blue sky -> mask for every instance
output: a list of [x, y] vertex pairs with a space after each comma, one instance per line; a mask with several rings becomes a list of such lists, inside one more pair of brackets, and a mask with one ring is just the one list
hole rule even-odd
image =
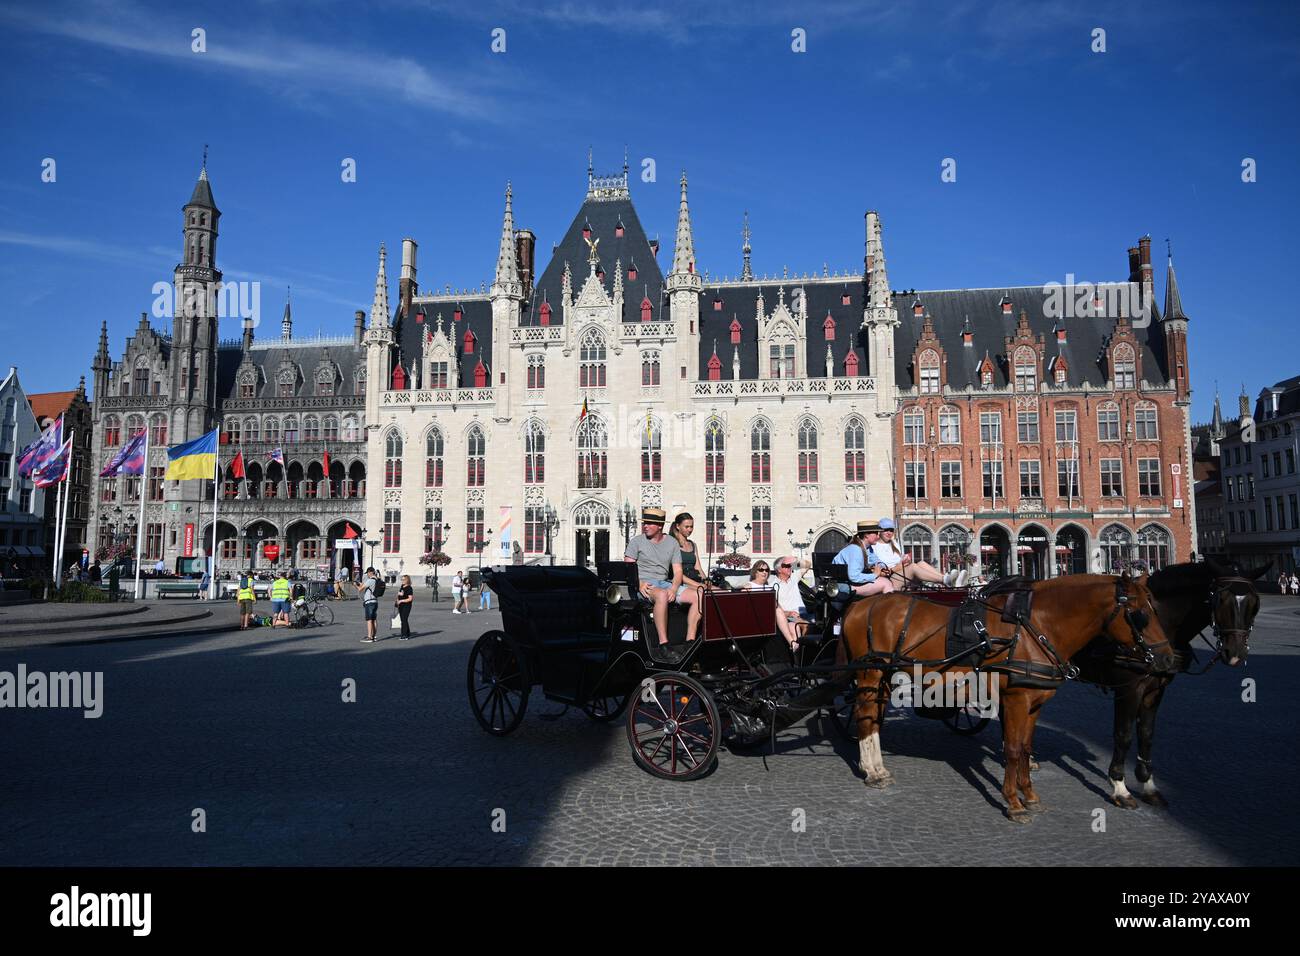
[[[583, 200], [589, 144], [599, 173], [620, 170], [626, 143], [634, 173], [653, 157], [658, 181], [633, 183], [633, 198], [646, 229], [663, 237], [662, 267], [670, 265], [679, 170], [687, 169], [699, 267], [715, 275], [739, 272], [741, 213], [750, 210], [756, 272], [861, 270], [864, 210], [879, 209], [894, 288], [958, 288], [1126, 278], [1126, 246], [1151, 233], [1162, 302], [1164, 238], [1170, 237], [1191, 332], [1195, 419], [1208, 419], [1216, 379], [1226, 399], [1300, 372], [1295, 316], [1280, 283], [1294, 276], [1300, 152], [1295, 106], [1300, 85], [1300, 17], [1295, 4], [1101, 3], [1082, 13], [1074, 3], [648, 3], [406, 2], [0, 3], [0, 366], [16, 365], [29, 392], [72, 388], [89, 368], [101, 319], [107, 318], [115, 354], [180, 256], [180, 211], [198, 174], [204, 143], [222, 226], [217, 259], [227, 278], [263, 282], [263, 319], [277, 326], [286, 285], [292, 285], [296, 333], [349, 333], [355, 308], [369, 308], [379, 241], [395, 253], [404, 235], [419, 241], [421, 287], [475, 287], [493, 277], [505, 181], [514, 181], [516, 223], [537, 233], [539, 271]], [[344, 157], [357, 160], [357, 183], [340, 181]], [[940, 182], [943, 159], [957, 160], [957, 182]], [[792, 29], [805, 29], [807, 53], [791, 52]], [[45, 157], [57, 160], [57, 182], [40, 181]], [[207, 53], [190, 51], [194, 28], [206, 30]], [[1257, 182], [1241, 182], [1244, 158], [1257, 161]], [[1092, 30], [1105, 29], [1106, 53], [1092, 53]], [[506, 52], [490, 51], [495, 28], [505, 30]]]

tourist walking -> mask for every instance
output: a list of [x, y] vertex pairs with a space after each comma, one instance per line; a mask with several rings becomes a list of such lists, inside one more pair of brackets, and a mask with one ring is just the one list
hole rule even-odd
[[411, 636], [409, 620], [414, 601], [413, 589], [410, 576], [402, 573], [395, 603], [397, 612], [400, 618], [401, 626], [400, 640], [409, 640]]
[[491, 611], [491, 591], [484, 580], [480, 577], [479, 611]]
[[464, 579], [461, 572], [458, 571], [453, 575], [451, 587], [453, 600], [453, 614], [458, 614], [462, 613], [460, 609], [463, 598], [463, 591]]
[[372, 643], [376, 641], [378, 597], [382, 594], [383, 584], [379, 579], [374, 567], [366, 568], [365, 576], [360, 587], [359, 591], [362, 602], [367, 636], [362, 639], [361, 643]]

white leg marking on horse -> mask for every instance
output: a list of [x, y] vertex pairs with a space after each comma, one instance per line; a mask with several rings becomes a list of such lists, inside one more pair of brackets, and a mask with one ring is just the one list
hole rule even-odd
[[883, 754], [881, 744], [879, 728], [871, 736], [871, 746], [872, 756], [876, 773], [881, 776], [887, 772], [883, 762]]
[[1152, 774], [1146, 781], [1142, 783], [1142, 792], [1146, 794], [1151, 794], [1156, 792], [1156, 787], [1154, 781], [1154, 777]]
[[860, 740], [859, 744], [860, 748], [860, 759], [859, 768], [864, 774], [869, 776], [872, 772], [871, 751], [870, 736]]
[[1132, 798], [1123, 780], [1112, 780], [1113, 794], [1114, 798]]

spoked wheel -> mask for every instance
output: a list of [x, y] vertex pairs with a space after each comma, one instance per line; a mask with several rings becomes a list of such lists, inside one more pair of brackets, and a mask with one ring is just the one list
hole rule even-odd
[[837, 731], [845, 740], [858, 740], [857, 725], [854, 715], [854, 706], [857, 692], [856, 683], [851, 683], [846, 689], [836, 696], [832, 706], [828, 710], [831, 721]]
[[334, 624], [334, 614], [332, 609], [322, 602], [316, 605], [313, 611], [313, 616], [315, 623], [321, 626], [328, 626]]
[[518, 727], [524, 716], [531, 687], [523, 658], [515, 641], [502, 631], [491, 631], [482, 635], [472, 649], [468, 666], [467, 683], [470, 705], [476, 718], [485, 731], [498, 736], [508, 735]]
[[636, 763], [655, 776], [672, 780], [692, 780], [706, 773], [714, 763], [721, 736], [721, 721], [712, 695], [695, 680], [683, 674], [672, 673], [649, 676], [630, 693], [633, 706], [628, 710], [627, 733]]
[[633, 692], [629, 691], [621, 695], [603, 696], [596, 697], [589, 701], [583, 708], [588, 717], [594, 721], [604, 723], [608, 723], [618, 719], [623, 713]]
[[956, 709], [952, 716], [943, 718], [943, 723], [954, 733], [963, 736], [972, 736], [981, 732], [990, 722], [992, 718], [982, 715], [980, 706], [976, 704], [970, 704]]

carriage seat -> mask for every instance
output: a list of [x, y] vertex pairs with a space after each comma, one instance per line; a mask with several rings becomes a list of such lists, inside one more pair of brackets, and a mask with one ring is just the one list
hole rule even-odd
[[594, 575], [582, 568], [568, 567], [519, 566], [484, 574], [489, 586], [496, 592], [506, 631], [545, 646], [574, 648], [605, 647], [611, 637], [604, 625], [604, 606]]

